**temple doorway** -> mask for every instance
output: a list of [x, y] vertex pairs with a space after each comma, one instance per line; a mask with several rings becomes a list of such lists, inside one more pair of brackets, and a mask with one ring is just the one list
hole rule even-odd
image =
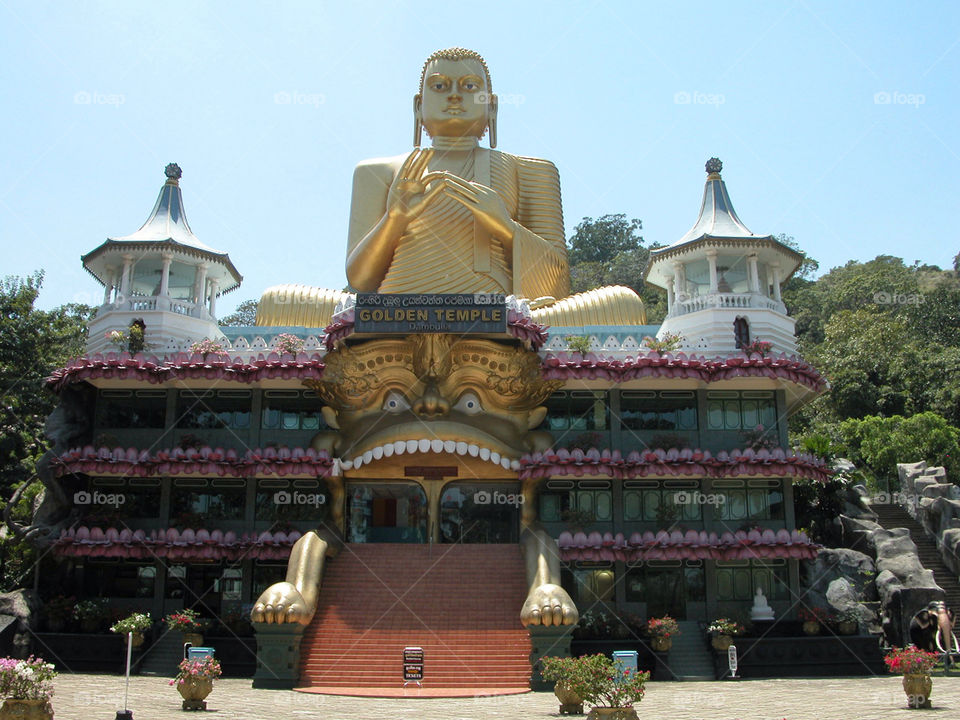
[[347, 541], [355, 543], [423, 543], [428, 541], [428, 506], [426, 493], [418, 483], [403, 481], [388, 482], [347, 483]]
[[441, 543], [517, 543], [519, 539], [520, 514], [524, 500], [517, 482], [452, 482], [444, 486], [440, 500], [439, 537]]

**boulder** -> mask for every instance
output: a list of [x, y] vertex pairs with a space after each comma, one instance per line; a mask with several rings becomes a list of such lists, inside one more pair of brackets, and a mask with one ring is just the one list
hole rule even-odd
[[858, 602], [863, 599], [870, 600], [877, 598], [873, 584], [875, 567], [872, 559], [866, 554], [846, 548], [823, 548], [814, 560], [801, 562], [804, 572], [804, 586], [801, 593], [803, 603], [809, 607], [831, 605], [828, 594], [831, 585], [834, 581], [844, 579]]
[[876, 581], [877, 590], [884, 609], [884, 629], [889, 643], [901, 646], [909, 642], [909, 624], [914, 615], [933, 601], [944, 601], [944, 592], [936, 583], [932, 572], [922, 567], [917, 556], [916, 547], [906, 528], [896, 528], [889, 530], [880, 529], [874, 533], [877, 555], [876, 567], [880, 571]]
[[38, 594], [32, 590], [21, 589], [5, 593], [0, 593], [0, 619], [6, 621], [1, 623], [4, 627], [0, 632], [0, 654], [20, 658], [27, 658], [31, 653], [31, 638], [38, 623], [38, 619], [42, 604]]

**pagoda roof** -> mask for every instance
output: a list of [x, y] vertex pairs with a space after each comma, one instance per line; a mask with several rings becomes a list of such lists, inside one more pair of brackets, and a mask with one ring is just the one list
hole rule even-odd
[[103, 284], [104, 280], [97, 263], [90, 263], [108, 250], [166, 250], [179, 251], [219, 263], [227, 272], [218, 294], [223, 294], [238, 287], [242, 278], [226, 252], [214, 249], [199, 240], [190, 227], [186, 217], [179, 181], [183, 171], [175, 164], [171, 163], [164, 168], [167, 179], [161, 188], [153, 209], [148, 218], [136, 232], [125, 236], [107, 238], [105, 242], [80, 258], [88, 270]]

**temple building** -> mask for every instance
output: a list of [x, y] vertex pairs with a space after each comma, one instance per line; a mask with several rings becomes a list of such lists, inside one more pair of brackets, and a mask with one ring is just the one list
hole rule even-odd
[[[172, 164], [148, 222], [133, 235], [108, 240], [81, 259], [106, 291], [91, 326], [87, 352], [48, 379], [66, 417], [43, 480], [60, 491], [37, 518], [49, 528], [57, 588], [79, 597], [108, 597], [112, 607], [148, 610], [155, 619], [187, 607], [210, 619], [249, 618], [255, 630], [256, 685], [329, 689], [397, 685], [402, 648], [420, 646], [427, 656], [424, 687], [521, 689], [530, 685], [538, 656], [568, 652], [578, 620], [602, 610], [614, 616], [673, 617], [693, 628], [719, 617], [748, 617], [759, 587], [777, 618], [793, 613], [801, 559], [815, 556], [816, 546], [795, 526], [793, 480], [827, 478], [822, 460], [790, 451], [786, 418], [827, 386], [817, 371], [797, 356], [793, 324], [779, 294], [803, 256], [769, 235], [754, 235], [735, 214], [717, 159], [710, 159], [699, 216], [690, 232], [653, 253], [645, 280], [667, 292], [669, 312], [661, 325], [647, 325], [641, 301], [629, 288], [605, 288], [570, 296], [558, 178], [553, 164], [495, 151], [495, 107], [431, 97], [490, 83], [480, 56], [455, 49], [430, 57], [421, 81], [414, 152], [357, 166], [347, 266], [356, 293], [279, 285], [263, 294], [256, 327], [217, 327], [215, 299], [242, 281], [230, 258], [199, 241], [185, 220], [179, 168]], [[423, 207], [397, 230], [386, 190], [396, 176], [420, 186]], [[450, 251], [467, 260], [453, 271], [432, 236], [452, 237]], [[477, 187], [492, 188], [504, 202], [487, 206], [472, 195]], [[434, 140], [432, 150], [419, 149], [420, 122]], [[134, 325], [144, 330], [143, 345], [132, 345]], [[462, 119], [474, 112], [488, 113], [471, 126]], [[490, 129], [491, 150], [475, 142]]]

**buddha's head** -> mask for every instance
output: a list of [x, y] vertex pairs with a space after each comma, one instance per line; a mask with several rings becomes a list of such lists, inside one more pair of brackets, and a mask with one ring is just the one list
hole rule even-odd
[[495, 125], [498, 99], [493, 95], [489, 71], [483, 58], [476, 52], [461, 48], [450, 48], [435, 52], [426, 61], [422, 70], [419, 93], [414, 97], [415, 131], [415, 144], [419, 145], [420, 127], [424, 127], [430, 137], [482, 137], [489, 127], [491, 134], [490, 143], [493, 148], [496, 144]]

